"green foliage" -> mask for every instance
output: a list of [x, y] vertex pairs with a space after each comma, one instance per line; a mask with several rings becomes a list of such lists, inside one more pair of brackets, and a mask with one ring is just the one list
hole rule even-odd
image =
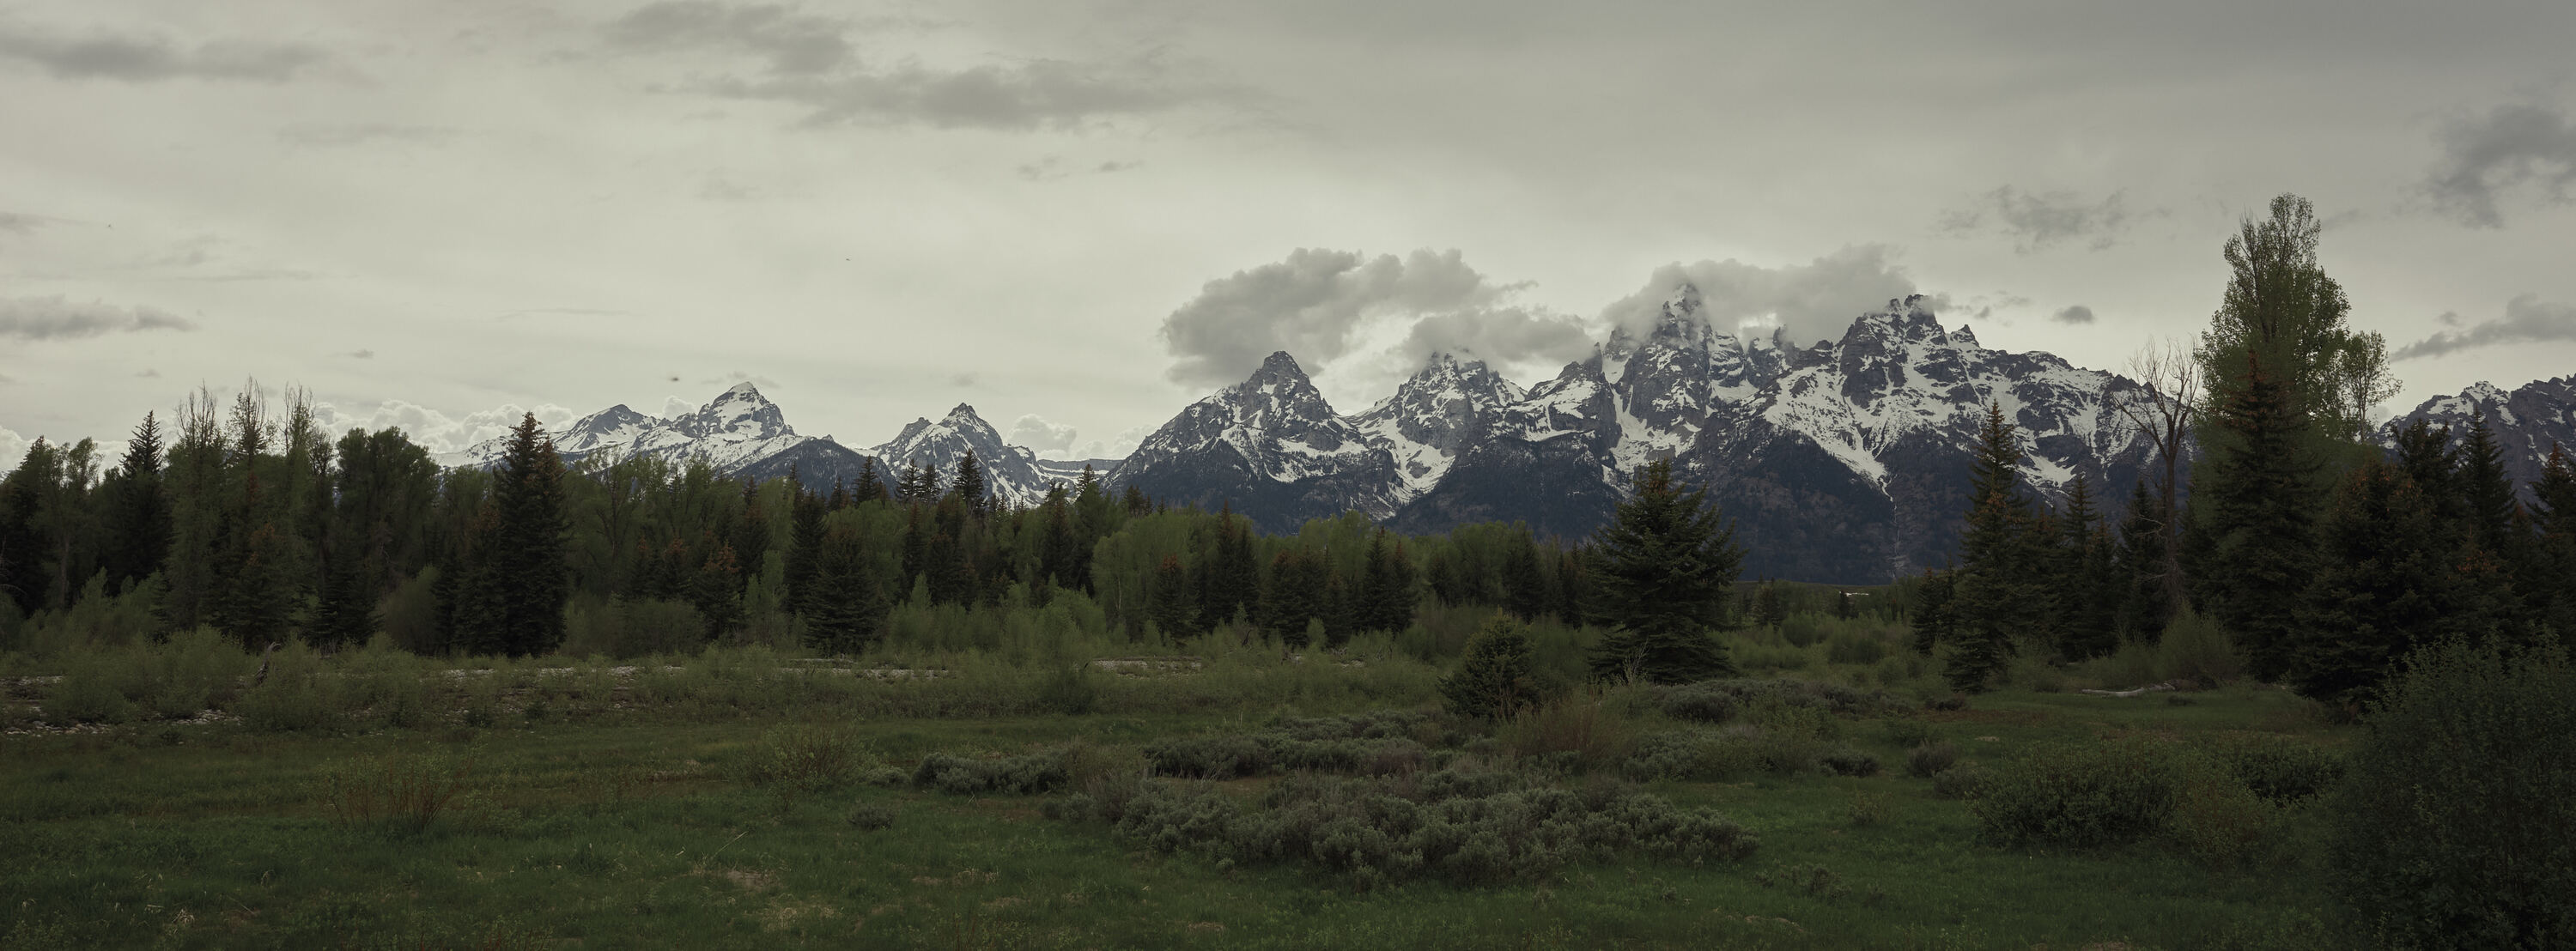
[[2330, 792], [2345, 778], [2345, 757], [2333, 749], [2290, 738], [2259, 735], [2244, 735], [2215, 744], [2210, 750], [2231, 776], [2253, 793], [2276, 805], [2290, 805]]
[[942, 752], [931, 753], [922, 760], [912, 776], [913, 785], [953, 795], [1026, 795], [1053, 791], [1065, 785], [1070, 777], [1067, 751], [1055, 750], [1010, 757], [990, 758], [969, 758]]
[[873, 758], [854, 730], [846, 726], [792, 725], [769, 729], [747, 753], [738, 770], [742, 781], [754, 786], [770, 788], [785, 797], [842, 789], [853, 783]]
[[1910, 749], [1907, 754], [1906, 767], [1908, 775], [1918, 778], [1931, 778], [1953, 768], [1957, 761], [1957, 749], [1953, 744], [1946, 742], [1922, 742]]
[[1942, 799], [1975, 799], [1983, 793], [1992, 776], [1991, 772], [1982, 766], [1972, 763], [1963, 763], [1935, 772], [1932, 777], [1934, 794]]
[[388, 754], [340, 764], [323, 772], [323, 799], [333, 819], [346, 826], [415, 835], [427, 830], [437, 819], [467, 793], [473, 773], [472, 758], [431, 752], [411, 754]]
[[686, 601], [612, 597], [604, 601], [577, 599], [568, 607], [563, 653], [573, 656], [599, 656], [620, 660], [650, 656], [692, 652], [704, 642], [707, 623], [696, 607]]
[[1440, 691], [1447, 709], [1456, 716], [1505, 721], [1536, 705], [1542, 698], [1533, 663], [1533, 654], [1526, 623], [1507, 613], [1497, 612], [1468, 643], [1457, 670], [1441, 682]]
[[1090, 665], [1084, 664], [1064, 668], [1047, 678], [1035, 701], [1039, 708], [1066, 715], [1080, 715], [1093, 712], [1099, 706], [1100, 696]]
[[1823, 770], [1837, 775], [1851, 777], [1863, 777], [1876, 776], [1883, 766], [1877, 758], [1864, 752], [1847, 747], [1834, 747], [1824, 751], [1817, 756], [1817, 763]]
[[1148, 744], [1143, 751], [1145, 760], [1158, 775], [1206, 779], [1229, 779], [1304, 770], [1377, 774], [1401, 771], [1423, 761], [1426, 748], [1415, 738], [1430, 724], [1422, 715], [1400, 711], [1378, 711], [1354, 716], [1318, 718], [1276, 718], [1259, 731], [1170, 739]]
[[1557, 699], [1509, 721], [1497, 731], [1497, 738], [1503, 747], [1518, 756], [1565, 764], [1583, 772], [1605, 771], [1620, 765], [1631, 755], [1640, 734], [1636, 716], [1630, 711], [1631, 697], [1615, 693], [1596, 692]]
[[2562, 947], [2576, 944], [2576, 702], [2576, 666], [2556, 648], [2513, 655], [2450, 643], [2419, 653], [2370, 713], [2370, 733], [2352, 754], [2348, 778], [2332, 802], [2335, 885], [2349, 907], [2392, 945], [2424, 947]]
[[1755, 849], [1755, 836], [1712, 810], [1682, 810], [1657, 797], [1599, 784], [1579, 792], [1543, 785], [1524, 773], [1451, 769], [1405, 778], [1348, 778], [1300, 774], [1276, 784], [1249, 810], [1223, 794], [1160, 783], [1134, 791], [1110, 809], [1091, 799], [1058, 814], [1107, 820], [1121, 837], [1155, 851], [1195, 853], [1225, 866], [1293, 863], [1320, 866], [1366, 889], [1425, 877], [1467, 886], [1535, 879], [1575, 862], [1612, 860], [1630, 855], [1692, 863], [1739, 860]]
[[1731, 527], [1707, 501], [1706, 488], [1686, 490], [1675, 483], [1670, 460], [1658, 460], [1638, 470], [1633, 497], [1617, 506], [1612, 523], [1599, 531], [1595, 544], [1600, 590], [1597, 609], [1615, 628], [1595, 649], [1591, 664], [1595, 677], [1636, 682], [1679, 683], [1735, 674], [1737, 668], [1712, 633], [1725, 626], [1727, 603], [1744, 554]]
[[1994, 768], [1971, 808], [1980, 823], [1980, 840], [1997, 845], [2046, 844], [2081, 848], [2123, 844], [2161, 832], [2174, 810], [2179, 773], [2173, 753], [2154, 741], [2129, 740], [2117, 742], [2048, 744]]
[[327, 729], [342, 724], [339, 680], [325, 674], [320, 656], [300, 643], [290, 643], [268, 653], [266, 676], [240, 696], [231, 710], [256, 729], [272, 731], [306, 731]]

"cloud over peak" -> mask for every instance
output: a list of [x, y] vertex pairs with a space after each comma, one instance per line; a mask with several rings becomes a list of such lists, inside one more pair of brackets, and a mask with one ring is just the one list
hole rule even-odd
[[1212, 386], [1238, 381], [1275, 351], [1288, 351], [1312, 369], [1360, 350], [1362, 342], [1402, 330], [1389, 356], [1408, 370], [1434, 351], [1470, 354], [1494, 362], [1570, 358], [1588, 345], [1581, 321], [1514, 302], [1526, 285], [1497, 283], [1464, 263], [1461, 252], [1418, 249], [1403, 257], [1300, 247], [1285, 258], [1206, 283], [1199, 294], [1167, 317], [1159, 333], [1175, 361], [1166, 376], [1185, 385]]
[[2401, 346], [2391, 356], [2392, 361], [2441, 356], [2458, 351], [2506, 344], [2563, 341], [2576, 341], [2576, 306], [2541, 301], [2534, 294], [2523, 294], [2508, 301], [2503, 316], [2465, 326], [2458, 315], [2447, 313], [2436, 318], [2437, 322], [2457, 329], [2438, 331], [2421, 340]]
[[1767, 267], [1734, 260], [1673, 264], [1658, 269], [1641, 290], [1609, 306], [1603, 313], [1604, 322], [1639, 334], [1651, 329], [1676, 286], [1687, 283], [1699, 290], [1703, 312], [1717, 329], [1731, 332], [1750, 327], [1777, 327], [1799, 346], [1842, 334], [1859, 314], [1917, 292], [1916, 284], [1894, 260], [1894, 251], [1883, 244], [1850, 246], [1802, 265]]

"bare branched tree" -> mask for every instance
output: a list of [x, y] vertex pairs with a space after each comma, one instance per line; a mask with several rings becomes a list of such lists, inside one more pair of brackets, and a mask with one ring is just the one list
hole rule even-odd
[[2172, 339], [2151, 342], [2131, 357], [2127, 368], [2138, 386], [2128, 390], [2105, 388], [2105, 400], [2115, 411], [2123, 427], [2148, 439], [2155, 449], [2162, 469], [2157, 488], [2159, 511], [2153, 515], [2160, 529], [2163, 552], [2159, 579], [2169, 611], [2184, 603], [2184, 579], [2180, 563], [2180, 526], [2176, 523], [2180, 469], [2190, 454], [2192, 422], [2200, 402], [2200, 368], [2194, 356], [2197, 340]]

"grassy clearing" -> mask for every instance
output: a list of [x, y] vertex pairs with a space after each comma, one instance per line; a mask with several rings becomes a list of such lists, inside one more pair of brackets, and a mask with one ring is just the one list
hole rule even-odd
[[[141, 701], [89, 726], [0, 737], [0, 848], [19, 859], [0, 872], [0, 906], [12, 909], [0, 946], [721, 947], [795, 943], [918, 947], [1756, 947], [2332, 947], [2313, 814], [2291, 809], [2283, 846], [2254, 863], [2215, 867], [2161, 841], [2085, 851], [1984, 845], [1970, 805], [1905, 768], [1918, 745], [1947, 742], [1965, 765], [1997, 766], [2050, 744], [2140, 737], [2205, 746], [2255, 732], [2337, 746], [2346, 734], [2282, 691], [2240, 688], [2123, 700], [2012, 688], [1955, 711], [1802, 712], [1756, 695], [1723, 727], [1630, 690], [1585, 695], [1493, 732], [1438, 717], [1431, 666], [1361, 644], [1349, 658], [1291, 661], [1265, 651], [1201, 651], [1195, 672], [1143, 677], [937, 657], [922, 678], [802, 671], [778, 656], [746, 651], [638, 662], [633, 672], [544, 660], [466, 673], [396, 655], [310, 661], [304, 701], [266, 690], [305, 661], [281, 659], [267, 684], [241, 693], [239, 719], [157, 721]], [[1736, 860], [1589, 859], [1497, 885], [1367, 881], [1301, 862], [1237, 862], [1146, 847], [1101, 824], [1046, 818], [1047, 807], [1181, 742], [1276, 733], [1279, 715], [1322, 716], [1374, 709], [1419, 715], [1360, 751], [1265, 746], [1364, 776], [1470, 761], [1548, 771], [1566, 788], [1632, 781], [1624, 765], [1651, 737], [1691, 729], [1802, 737], [1885, 764], [1865, 777], [1792, 763], [1709, 779], [1649, 779], [1631, 788], [1686, 810], [1714, 809], [1760, 843]], [[1767, 645], [1782, 672], [1904, 696], [1926, 686], [1895, 650], [1854, 664], [1866, 650], [1833, 630], [1806, 644]], [[935, 754], [980, 762], [1008, 756], [1067, 771], [1054, 793], [947, 793], [914, 775]], [[1160, 780], [1257, 804], [1297, 774], [1293, 768], [1218, 780]], [[13, 719], [35, 729], [52, 686], [20, 684]]]

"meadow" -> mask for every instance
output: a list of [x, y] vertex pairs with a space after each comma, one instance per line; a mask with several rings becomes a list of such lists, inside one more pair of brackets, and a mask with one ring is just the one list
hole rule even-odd
[[638, 658], [426, 659], [380, 644], [325, 657], [291, 646], [262, 661], [209, 633], [51, 658], [13, 654], [0, 777], [7, 947], [565, 947], [825, 945], [946, 948], [1193, 947], [2303, 948], [2346, 944], [2326, 890], [2318, 800], [2195, 794], [2191, 779], [2149, 828], [2091, 843], [2015, 835], [1995, 786], [2033, 758], [2207, 750], [2192, 762], [2246, 764], [2242, 750], [2286, 750], [2329, 767], [2357, 732], [2286, 691], [2236, 683], [2118, 698], [2074, 692], [2192, 668], [2190, 644], [2147, 645], [2072, 669], [2025, 663], [2007, 686], [1960, 705], [1898, 624], [1809, 614], [1727, 636], [1747, 676], [1693, 687], [1607, 687], [1580, 680], [1581, 645], [1599, 632], [1541, 622], [1531, 633], [1553, 703], [1492, 724], [1444, 713], [1436, 685], [1484, 612], [1427, 607], [1412, 630], [1297, 655], [1225, 628], [1183, 644], [1138, 644], [1037, 623], [939, 642], [928, 626], [857, 659], [816, 660], [757, 644]]

